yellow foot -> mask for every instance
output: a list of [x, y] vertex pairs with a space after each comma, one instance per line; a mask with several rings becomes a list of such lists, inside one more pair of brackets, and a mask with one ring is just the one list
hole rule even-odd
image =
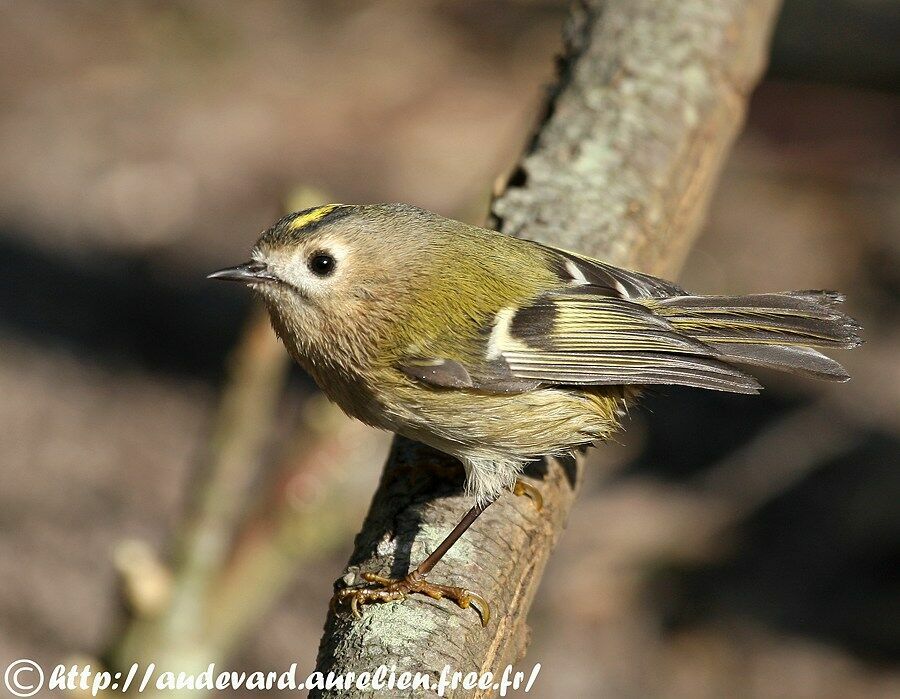
[[513, 494], [517, 496], [525, 495], [531, 500], [536, 510], [539, 512], [543, 509], [543, 499], [539, 490], [535, 487], [521, 480], [517, 480], [513, 489]]
[[371, 573], [363, 573], [362, 578], [372, 586], [359, 586], [346, 588], [336, 592], [331, 601], [332, 608], [349, 601], [350, 607], [354, 617], [361, 618], [361, 605], [403, 600], [411, 593], [423, 594], [435, 599], [447, 598], [455, 602], [460, 608], [465, 609], [471, 606], [479, 613], [483, 626], [487, 626], [490, 618], [490, 606], [484, 598], [463, 588], [436, 584], [428, 582], [419, 574], [414, 571], [401, 580], [395, 580]]

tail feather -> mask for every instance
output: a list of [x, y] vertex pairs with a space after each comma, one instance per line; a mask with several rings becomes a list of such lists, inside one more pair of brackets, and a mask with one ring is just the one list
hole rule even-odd
[[849, 380], [849, 375], [840, 363], [809, 347], [769, 345], [755, 345], [743, 343], [716, 343], [714, 346], [727, 361], [782, 370], [812, 378], [842, 382]]
[[664, 317], [676, 330], [713, 347], [721, 359], [738, 363], [774, 368], [832, 381], [845, 381], [850, 377], [840, 364], [814, 349], [827, 347], [851, 349], [860, 345], [859, 323], [836, 308], [845, 300], [841, 294], [829, 291], [797, 291], [740, 296], [679, 296], [647, 301], [656, 313]]

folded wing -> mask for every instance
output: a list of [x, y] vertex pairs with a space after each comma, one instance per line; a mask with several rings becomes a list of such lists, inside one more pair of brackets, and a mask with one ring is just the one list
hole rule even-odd
[[[497, 392], [518, 392], [549, 385], [573, 386], [673, 384], [740, 393], [757, 393], [760, 383], [732, 363], [762, 366], [828, 380], [843, 381], [849, 378], [841, 365], [815, 349], [819, 347], [852, 348], [860, 344], [858, 323], [837, 309], [844, 297], [831, 291], [788, 292], [742, 296], [694, 296], [671, 282], [616, 267], [572, 253], [542, 246], [561, 285], [520, 307], [501, 309], [482, 330], [483, 343], [465, 357], [411, 356], [398, 367], [409, 376], [434, 386]], [[459, 344], [449, 341], [441, 344], [453, 348]]]

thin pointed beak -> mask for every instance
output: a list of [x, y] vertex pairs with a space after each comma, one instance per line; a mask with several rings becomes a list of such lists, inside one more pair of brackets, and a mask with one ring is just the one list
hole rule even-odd
[[246, 283], [256, 283], [269, 281], [273, 281], [276, 279], [268, 270], [265, 264], [260, 262], [252, 261], [232, 267], [222, 269], [212, 273], [207, 276], [208, 279], [213, 279]]

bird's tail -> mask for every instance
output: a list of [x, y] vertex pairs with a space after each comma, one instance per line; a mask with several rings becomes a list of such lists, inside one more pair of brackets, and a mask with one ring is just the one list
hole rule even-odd
[[837, 308], [845, 300], [841, 294], [831, 291], [794, 291], [740, 296], [676, 296], [645, 301], [656, 314], [664, 317], [679, 332], [701, 341], [717, 350], [719, 358], [729, 362], [767, 367], [832, 381], [846, 381], [850, 377], [839, 363], [819, 352], [816, 348], [853, 348], [861, 345], [860, 324]]

